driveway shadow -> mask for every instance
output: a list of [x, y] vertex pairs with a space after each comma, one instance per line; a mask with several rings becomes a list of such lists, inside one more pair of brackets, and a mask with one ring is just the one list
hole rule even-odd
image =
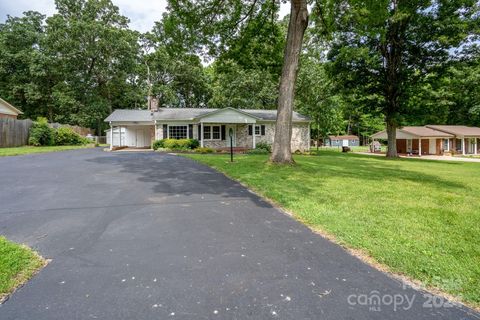
[[157, 153], [119, 153], [117, 154], [97, 157], [87, 160], [92, 162], [120, 167], [120, 173], [132, 174], [136, 176], [136, 180], [147, 183], [146, 186], [152, 186], [151, 190], [153, 194], [165, 197], [172, 196], [190, 196], [208, 201], [213, 197], [225, 198], [225, 201], [235, 199], [247, 199], [252, 201], [257, 205], [261, 207], [272, 207], [271, 205], [236, 182], [228, 178], [222, 174], [207, 166], [186, 158], [173, 155]]

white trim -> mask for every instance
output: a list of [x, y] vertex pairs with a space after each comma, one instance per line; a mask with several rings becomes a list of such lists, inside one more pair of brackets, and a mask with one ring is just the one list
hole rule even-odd
[[114, 132], [113, 127], [111, 122], [109, 123], [110, 125], [110, 149], [109, 147], [110, 151], [112, 151], [113, 147], [113, 130]]
[[201, 124], [201, 138], [200, 136], [201, 147], [204, 147], [204, 132], [203, 121]]
[[463, 138], [461, 139], [462, 151], [462, 155], [465, 155], [466, 154], [465, 149], [465, 138]]
[[[213, 114], [221, 113], [227, 110], [232, 110], [243, 115], [251, 117], [257, 120], [261, 120], [262, 119], [258, 117], [240, 109], [236, 109], [231, 107], [225, 107], [227, 108], [223, 108], [215, 110], [199, 116], [194, 119], [201, 119], [208, 116], [215, 115]], [[202, 122], [201, 120], [199, 121]]]
[[6, 107], [10, 109], [15, 113], [17, 113], [13, 115], [16, 115], [23, 114], [23, 112], [6, 101], [4, 99], [0, 98], [0, 102], [2, 102]]
[[417, 139], [419, 140], [419, 156], [422, 156], [422, 144], [421, 143], [422, 139], [421, 138]]
[[170, 127], [186, 127], [186, 139], [188, 139], [189, 135], [189, 125], [187, 124], [171, 124], [173, 125], [167, 124], [167, 138], [170, 139]]
[[[203, 125], [203, 123], [202, 122], [203, 127], [209, 127], [210, 129], [210, 138], [204, 138], [204, 133], [202, 133], [202, 139], [203, 137], [205, 141], [222, 141], [222, 131], [221, 129], [222, 125], [218, 124], [213, 124]], [[214, 139], [213, 136], [213, 127], [219, 127], [219, 133], [220, 137], [218, 139]]]

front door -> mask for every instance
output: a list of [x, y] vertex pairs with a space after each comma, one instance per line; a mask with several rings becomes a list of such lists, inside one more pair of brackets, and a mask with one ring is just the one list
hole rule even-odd
[[436, 153], [436, 139], [429, 139], [429, 154], [431, 155], [435, 155]]
[[348, 140], [347, 139], [343, 139], [342, 144], [342, 146], [347, 147], [349, 146]]
[[136, 132], [136, 142], [135, 146], [138, 147], [145, 147], [145, 133], [144, 129], [137, 129]]
[[[226, 125], [226, 129], [225, 132], [226, 136], [225, 138], [227, 142], [227, 145], [228, 147], [233, 146], [231, 147], [236, 147], [236, 126], [234, 125]], [[232, 136], [231, 140], [230, 138], [230, 133]], [[231, 142], [232, 140], [232, 144], [231, 146]]]

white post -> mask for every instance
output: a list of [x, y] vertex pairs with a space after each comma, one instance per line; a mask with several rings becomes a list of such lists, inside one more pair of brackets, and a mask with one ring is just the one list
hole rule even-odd
[[449, 138], [445, 139], [447, 140], [447, 150], [445, 151], [450, 151], [450, 139]]
[[253, 149], [257, 148], [256, 147], [255, 134], [255, 129], [256, 125], [254, 124], [252, 125], [253, 131], [252, 129], [253, 143]]
[[204, 147], [204, 129], [203, 122], [201, 122], [201, 138], [200, 136], [201, 147]]
[[466, 154], [465, 149], [465, 139], [463, 136], [462, 141], [462, 154], [465, 155]]
[[122, 144], [122, 128], [123, 127], [119, 126], [119, 145], [121, 148]]
[[474, 154], [477, 155], [478, 153], [477, 146], [478, 140], [475, 136], [474, 141]]
[[114, 150], [113, 149], [113, 127], [111, 121], [110, 123], [110, 151]]
[[419, 140], [419, 156], [423, 155], [422, 154], [422, 147], [421, 143], [422, 139], [421, 138], [417, 139]]

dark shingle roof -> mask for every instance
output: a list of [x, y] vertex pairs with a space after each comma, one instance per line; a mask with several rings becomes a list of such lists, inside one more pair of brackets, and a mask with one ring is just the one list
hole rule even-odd
[[[158, 112], [152, 112], [148, 110], [135, 110], [117, 109], [104, 120], [107, 122], [123, 122], [138, 121], [136, 122], [159, 120], [193, 120], [220, 109], [204, 108], [159, 108]], [[277, 111], [275, 110], [238, 109], [253, 116], [265, 121], [276, 120]], [[309, 118], [296, 112], [293, 112], [293, 121], [309, 121]]]

